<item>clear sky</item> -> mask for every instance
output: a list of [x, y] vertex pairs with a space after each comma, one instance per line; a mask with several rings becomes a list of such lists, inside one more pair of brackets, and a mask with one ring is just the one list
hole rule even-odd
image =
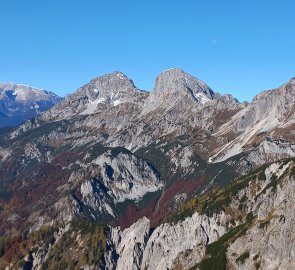
[[203, 80], [216, 91], [222, 93], [231, 93], [240, 100], [251, 100], [254, 95], [263, 90], [274, 88], [295, 76], [295, 0], [123, 0], [0, 0], [0, 81], [4, 82], [11, 81], [31, 85], [53, 91], [60, 95], [72, 92], [95, 76], [117, 70], [129, 76], [140, 89], [152, 90], [157, 74], [170, 67], [180, 67], [191, 74]]

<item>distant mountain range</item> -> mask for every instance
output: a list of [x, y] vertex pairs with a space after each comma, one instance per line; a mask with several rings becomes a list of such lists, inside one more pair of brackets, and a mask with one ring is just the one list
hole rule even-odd
[[[11, 130], [4, 131], [0, 136], [0, 266], [10, 269], [185, 269], [295, 269], [294, 226], [295, 158], [295, 78], [278, 88], [262, 92], [249, 103], [241, 103], [230, 95], [221, 95], [211, 89], [207, 84], [178, 68], [165, 70], [157, 77], [153, 91], [149, 92], [138, 89], [128, 77], [119, 71], [95, 78], [62, 100], [51, 93], [44, 94], [54, 106]], [[15, 94], [6, 91], [5, 100]], [[1, 110], [3, 120], [8, 111]]]
[[25, 85], [10, 83], [0, 83], [0, 128], [8, 126], [15, 126], [31, 118], [44, 111], [50, 109], [54, 105], [62, 99], [51, 92], [30, 87]]

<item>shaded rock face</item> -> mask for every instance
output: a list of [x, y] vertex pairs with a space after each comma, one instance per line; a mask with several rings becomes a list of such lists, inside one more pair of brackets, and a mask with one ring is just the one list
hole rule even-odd
[[32, 117], [35, 117], [36, 115], [49, 109], [61, 100], [61, 98], [51, 92], [30, 87], [29, 86], [11, 83], [0, 83], [0, 127], [10, 126], [14, 126], [19, 124], [27, 120]]

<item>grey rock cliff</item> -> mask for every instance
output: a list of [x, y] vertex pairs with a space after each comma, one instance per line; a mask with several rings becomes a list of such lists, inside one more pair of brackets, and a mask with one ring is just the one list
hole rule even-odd
[[[224, 235], [230, 232], [236, 226], [228, 224], [233, 223], [233, 217], [239, 203], [244, 199], [246, 213], [254, 215], [254, 221], [249, 221], [250, 227], [236, 239], [227, 243], [226, 252], [226, 269], [257, 269], [258, 265], [260, 269], [294, 269], [294, 231], [293, 227], [294, 193], [295, 185], [293, 171], [295, 167], [294, 160], [287, 162], [279, 162], [266, 167], [260, 174], [265, 174], [265, 180], [258, 177], [251, 177], [252, 180], [233, 197], [226, 214], [224, 210], [210, 217], [196, 213], [182, 221], [170, 224], [165, 223], [158, 227], [149, 235], [149, 220], [144, 218], [123, 231], [116, 227], [109, 237], [109, 245], [113, 248], [106, 256], [108, 263], [107, 269], [154, 269], [158, 270], [165, 269], [198, 269], [203, 260], [206, 260], [208, 256], [205, 251], [208, 246], [218, 240]], [[117, 260], [111, 260], [111, 254], [117, 253]], [[235, 220], [237, 226], [244, 222]], [[122, 252], [122, 246], [124, 251], [128, 250], [128, 252]], [[240, 259], [243, 254], [245, 259]]]

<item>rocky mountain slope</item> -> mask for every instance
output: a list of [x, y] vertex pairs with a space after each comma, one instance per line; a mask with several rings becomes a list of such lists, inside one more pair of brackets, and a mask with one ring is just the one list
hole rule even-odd
[[[11, 131], [3, 132], [0, 136], [0, 266], [8, 266], [12, 269], [27, 267], [35, 269], [166, 269], [214, 269], [212, 262], [220, 262], [220, 269], [243, 269], [245, 260], [256, 258], [251, 265], [257, 269], [271, 269], [271, 250], [265, 258], [259, 248], [270, 248], [267, 235], [262, 233], [256, 249], [252, 245], [254, 240], [249, 242], [248, 250], [240, 250], [233, 244], [244, 240], [242, 232], [253, 238], [261, 223], [269, 221], [258, 216], [266, 200], [276, 200], [278, 189], [272, 190], [273, 185], [283, 187], [286, 181], [286, 188], [280, 197], [289, 196], [292, 186], [294, 160], [285, 158], [293, 157], [295, 152], [294, 123], [295, 85], [293, 79], [279, 88], [261, 93], [250, 103], [240, 103], [231, 96], [216, 93], [202, 81], [179, 69], [171, 69], [161, 73], [157, 78], [153, 92], [140, 91], [129, 78], [119, 71], [95, 78], [48, 110]], [[279, 213], [285, 206], [276, 201], [268, 203]], [[283, 255], [278, 255], [278, 263], [291, 267], [287, 260], [283, 261]]]
[[[220, 149], [215, 155], [211, 157], [211, 161], [221, 161], [226, 159], [231, 156], [238, 154], [250, 148], [254, 144], [260, 144], [263, 149], [259, 149], [259, 153], [263, 151], [268, 154], [272, 154], [271, 152], [277, 143], [273, 143], [273, 140], [265, 140], [272, 137], [289, 141], [294, 141], [294, 116], [295, 106], [294, 108], [295, 94], [294, 90], [295, 86], [295, 79], [293, 78], [287, 83], [276, 89], [264, 92], [254, 97], [253, 102], [233, 117], [216, 132], [213, 136], [224, 136], [229, 133], [233, 132], [238, 135], [235, 139], [231, 141]], [[277, 153], [279, 149], [274, 149], [273, 154]], [[282, 143], [282, 152], [286, 152]], [[292, 149], [289, 154], [293, 155], [294, 153]], [[261, 145], [263, 140], [264, 145]]]
[[175, 214], [168, 218], [168, 223], [164, 223], [155, 229], [151, 229], [150, 222], [147, 218], [141, 219], [127, 229], [113, 228], [107, 236], [108, 251], [105, 255], [105, 269], [290, 269], [294, 268], [294, 239], [293, 224], [295, 166], [294, 159], [285, 159], [259, 169], [249, 175], [238, 179], [222, 189], [218, 188], [190, 200], [178, 209]]
[[40, 113], [45, 111], [49, 109], [62, 99], [53, 93], [23, 85], [11, 83], [0, 83], [0, 127], [15, 126], [35, 116]]

